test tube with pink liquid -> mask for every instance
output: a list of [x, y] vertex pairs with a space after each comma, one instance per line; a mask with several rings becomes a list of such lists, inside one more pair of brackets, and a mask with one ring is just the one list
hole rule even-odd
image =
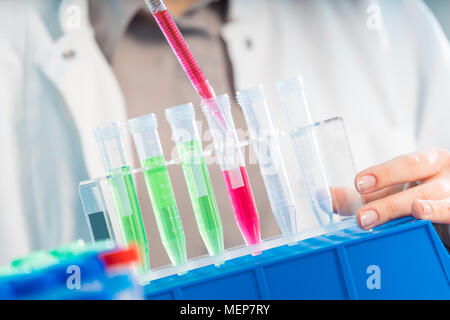
[[[254, 198], [249, 181], [243, 156], [239, 148], [237, 135], [231, 112], [231, 105], [229, 96], [226, 94], [216, 97], [202, 100], [201, 107], [206, 117], [213, 140], [217, 159], [221, 168], [229, 194], [236, 221], [247, 246], [255, 245], [261, 243], [259, 217]], [[261, 253], [260, 247], [256, 246], [253, 255]], [[222, 118], [225, 123], [225, 127], [222, 122]], [[218, 114], [222, 115], [219, 117], [215, 116]]]

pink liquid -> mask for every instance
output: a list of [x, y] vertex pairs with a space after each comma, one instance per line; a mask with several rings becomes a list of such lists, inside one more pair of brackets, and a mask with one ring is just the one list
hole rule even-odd
[[250, 186], [247, 173], [245, 167], [241, 167], [240, 170], [243, 182], [244, 185], [233, 190], [229, 171], [223, 171], [224, 178], [227, 186], [236, 220], [239, 228], [247, 245], [248, 246], [260, 243], [261, 239], [260, 234], [259, 216], [255, 204], [254, 198]]
[[[203, 72], [200, 68], [198, 64], [170, 14], [167, 10], [163, 10], [152, 14], [178, 59], [189, 79], [200, 97], [204, 100], [216, 97], [213, 90], [209, 84]], [[215, 117], [219, 120], [222, 125], [226, 128], [225, 120], [220, 112], [214, 112]]]

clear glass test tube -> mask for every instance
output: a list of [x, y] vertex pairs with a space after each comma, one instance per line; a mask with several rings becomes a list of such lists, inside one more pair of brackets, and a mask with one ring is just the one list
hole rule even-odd
[[150, 114], [128, 120], [129, 128], [134, 140], [141, 165], [144, 169], [144, 176], [145, 180], [161, 239], [167, 253], [173, 265], [183, 264], [187, 261], [185, 236], [166, 164], [157, 130], [157, 122], [155, 114]]
[[301, 130], [312, 124], [310, 115], [304, 92], [303, 80], [301, 76], [284, 81], [278, 81], [276, 85], [288, 123], [291, 133], [291, 137], [300, 169], [304, 185], [314, 213], [317, 219], [322, 226], [333, 222], [333, 210], [331, 194], [320, 155], [315, 135], [313, 131], [309, 130]]
[[258, 87], [244, 90], [237, 92], [237, 101], [242, 108], [249, 131], [251, 139], [255, 141], [254, 146], [260, 168], [273, 212], [277, 222], [283, 234], [288, 235], [297, 232], [297, 224], [296, 209], [286, 170], [281, 154], [277, 138], [268, 109], [265, 98], [263, 87]]
[[[261, 243], [259, 216], [251, 188], [243, 157], [238, 145], [238, 140], [234, 124], [231, 113], [231, 105], [229, 96], [225, 94], [214, 98], [202, 100], [201, 107], [207, 119], [215, 147], [216, 155], [224, 177], [228, 191], [237, 224], [245, 241], [248, 246]], [[258, 248], [253, 254], [258, 254], [261, 252]], [[223, 119], [226, 125], [224, 126], [219, 119]], [[215, 117], [219, 112], [222, 117]]]
[[121, 134], [121, 130], [118, 121], [111, 124], [95, 128], [94, 135], [98, 144], [106, 172], [108, 183], [110, 187], [114, 204], [120, 220], [121, 229], [124, 235], [125, 241], [128, 246], [134, 245], [139, 248], [141, 272], [147, 273], [150, 267], [149, 258], [149, 254], [147, 238], [136, 193], [130, 169], [126, 156]]
[[222, 254], [224, 250], [223, 229], [221, 220], [209, 173], [195, 121], [195, 115], [194, 106], [190, 103], [166, 109], [165, 114], [168, 121], [171, 127], [179, 155], [182, 160], [182, 167], [192, 204], [198, 228], [204, 243], [210, 255], [213, 256]]

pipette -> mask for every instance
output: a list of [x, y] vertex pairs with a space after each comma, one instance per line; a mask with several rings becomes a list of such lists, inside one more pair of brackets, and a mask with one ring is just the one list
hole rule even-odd
[[255, 141], [254, 146], [258, 161], [272, 209], [274, 215], [281, 230], [284, 235], [288, 235], [297, 232], [296, 209], [286, 170], [275, 134], [272, 122], [265, 99], [263, 86], [257, 87], [237, 92], [237, 100], [243, 111], [249, 131], [251, 139]]
[[134, 119], [128, 120], [129, 128], [133, 136], [141, 166], [145, 168], [144, 175], [149, 195], [160, 235], [163, 244], [173, 265], [177, 265], [185, 263], [187, 259], [186, 254], [186, 246], [185, 237], [179, 213], [162, 149], [159, 136], [157, 130], [157, 123], [155, 114], [149, 114]]
[[291, 131], [291, 138], [293, 143], [301, 173], [303, 182], [313, 210], [319, 223], [324, 225], [333, 221], [333, 215], [332, 198], [327, 180], [322, 163], [315, 135], [310, 126], [312, 123], [304, 92], [303, 80], [300, 76], [284, 81], [278, 81], [276, 84], [282, 103], [283, 108]]
[[222, 224], [207, 165], [203, 155], [203, 151], [197, 128], [195, 121], [195, 115], [193, 103], [189, 103], [166, 109], [165, 113], [172, 130], [179, 154], [182, 160], [182, 167], [194, 212], [198, 228], [204, 243], [210, 255], [213, 256], [222, 254], [224, 250], [223, 233]]
[[[209, 99], [215, 97], [215, 94], [206, 77], [197, 62], [170, 14], [162, 1], [158, 0], [144, 0], [154, 17], [158, 25], [163, 33], [178, 59], [188, 77], [198, 94], [203, 99]], [[218, 120], [222, 126], [225, 126], [225, 122], [222, 116], [219, 112], [214, 112], [214, 115]]]
[[146, 273], [149, 271], [149, 254], [147, 238], [136, 193], [128, 162], [126, 156], [120, 129], [118, 122], [112, 124], [94, 128], [94, 134], [98, 144], [107, 176], [107, 178], [112, 194], [114, 204], [120, 219], [121, 227], [127, 246], [135, 245], [139, 248], [141, 272]]
[[[236, 221], [245, 241], [248, 246], [257, 244], [261, 242], [260, 232], [259, 217], [245, 166], [243, 157], [238, 145], [238, 140], [231, 113], [231, 106], [229, 96], [225, 94], [211, 99], [207, 99], [202, 101], [201, 105], [208, 122], [215, 147], [217, 158], [223, 174], [229, 194]], [[225, 121], [227, 130], [222, 127], [212, 113], [221, 113], [222, 117]], [[252, 254], [258, 254], [261, 252], [259, 248]]]

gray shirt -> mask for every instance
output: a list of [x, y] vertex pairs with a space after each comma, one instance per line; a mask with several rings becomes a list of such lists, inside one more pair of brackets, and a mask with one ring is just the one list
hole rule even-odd
[[[201, 138], [208, 127], [205, 119], [198, 106], [200, 99], [193, 88], [178, 61], [150, 13], [144, 6], [144, 0], [119, 1], [97, 0], [90, 2], [90, 15], [96, 34], [96, 39], [112, 67], [122, 89], [127, 106], [128, 117], [132, 118], [153, 112], [157, 115], [160, 136], [166, 159], [177, 158], [175, 145], [171, 138], [171, 131], [164, 115], [164, 109], [176, 105], [192, 101], [196, 106], [196, 118], [198, 122]], [[234, 93], [232, 70], [225, 44], [221, 36], [221, 29], [226, 20], [227, 2], [207, 0], [199, 1], [175, 20], [201, 67], [217, 95], [227, 93], [233, 97]], [[180, 166], [170, 166], [169, 171], [186, 237], [188, 258], [207, 253], [199, 234], [182, 172]], [[210, 172], [224, 227], [225, 247], [232, 247], [244, 243], [237, 227], [221, 172], [217, 165], [211, 165]], [[138, 195], [150, 245], [152, 267], [170, 263], [161, 244], [143, 179], [137, 179]], [[262, 179], [259, 174], [257, 164], [248, 166], [251, 182], [259, 211], [263, 237], [269, 237], [278, 234], [279, 230], [273, 217]], [[246, 129], [245, 122], [240, 108], [234, 104], [232, 108], [236, 127]], [[204, 147], [210, 147], [211, 141], [204, 141]], [[241, 139], [246, 137], [241, 133]]]

